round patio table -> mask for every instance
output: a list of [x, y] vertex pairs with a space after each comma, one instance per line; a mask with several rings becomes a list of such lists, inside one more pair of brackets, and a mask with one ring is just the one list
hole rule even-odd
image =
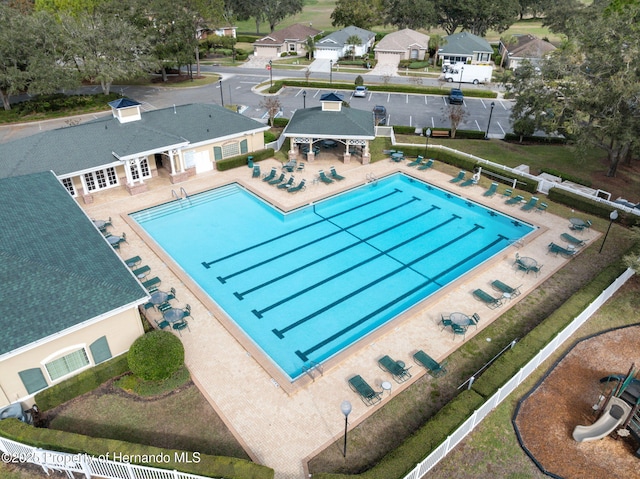
[[150, 302], [153, 304], [161, 304], [167, 301], [169, 294], [163, 291], [157, 291], [152, 294], [151, 293]]
[[534, 259], [530, 257], [519, 257], [518, 261], [527, 271], [537, 266], [537, 261]]
[[322, 143], [323, 147], [327, 148], [331, 148], [336, 146], [337, 145], [336, 141], [332, 140], [323, 140]]
[[391, 154], [391, 158], [395, 161], [398, 162], [404, 159], [404, 154], [401, 152], [396, 152]]
[[383, 390], [388, 392], [389, 393], [391, 392], [392, 384], [388, 381], [383, 381], [381, 384], [381, 386]]
[[183, 318], [184, 316], [184, 310], [182, 309], [173, 308], [168, 310], [163, 313], [163, 318], [171, 323], [175, 322]]
[[102, 220], [92, 220], [93, 224], [100, 230], [102, 230], [106, 228], [106, 221]]
[[583, 220], [579, 218], [570, 218], [569, 220], [572, 225], [579, 227], [583, 227], [587, 226], [586, 222]]
[[456, 324], [462, 326], [467, 326], [471, 324], [472, 324], [470, 319], [466, 314], [458, 312], [453, 312], [450, 316], [451, 321]]
[[122, 239], [121, 237], [113, 235], [111, 235], [106, 238], [109, 243], [109, 244], [113, 245], [119, 243]]

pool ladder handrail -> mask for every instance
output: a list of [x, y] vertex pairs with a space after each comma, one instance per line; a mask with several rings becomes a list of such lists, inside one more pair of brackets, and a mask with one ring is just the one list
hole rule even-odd
[[366, 179], [366, 183], [372, 183], [377, 184], [378, 179], [372, 172], [368, 172], [365, 178]]
[[[172, 194], [172, 197], [177, 199], [178, 200], [187, 199], [191, 204], [189, 196], [184, 188], [185, 187], [180, 187], [180, 194], [179, 194], [173, 189], [171, 190]], [[184, 193], [184, 199], [183, 196], [182, 196]]]
[[303, 372], [307, 374], [315, 381], [315, 377], [313, 373], [314, 371], [318, 371], [320, 374], [320, 376], [323, 376], [323, 369], [322, 364], [318, 363], [314, 361], [309, 361], [309, 365], [308, 366], [304, 365], [302, 367]]

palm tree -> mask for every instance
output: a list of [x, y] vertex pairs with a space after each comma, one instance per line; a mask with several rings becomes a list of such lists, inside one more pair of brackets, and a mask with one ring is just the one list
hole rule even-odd
[[438, 52], [439, 48], [447, 43], [446, 38], [438, 34], [432, 34], [429, 39], [428, 46], [429, 50], [434, 50], [434, 66], [436, 66], [438, 58]]
[[355, 57], [355, 47], [361, 44], [361, 40], [359, 36], [354, 34], [348, 37], [346, 41], [346, 44], [350, 46], [350, 47], [352, 59], [353, 61]]
[[315, 50], [315, 41], [314, 37], [310, 36], [308, 36], [305, 43], [305, 48], [307, 51], [308, 57], [310, 61], [313, 57]]

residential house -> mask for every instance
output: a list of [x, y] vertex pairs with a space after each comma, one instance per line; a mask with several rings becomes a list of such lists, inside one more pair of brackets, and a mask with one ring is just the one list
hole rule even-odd
[[443, 65], [460, 63], [473, 64], [490, 64], [494, 48], [484, 39], [468, 32], [459, 32], [445, 37], [445, 42], [438, 50], [435, 61], [437, 63], [440, 58]]
[[[330, 34], [315, 43], [315, 49], [314, 56], [318, 59], [327, 59], [337, 61], [341, 58], [351, 56], [361, 56], [369, 52], [375, 42], [375, 33], [355, 26], [350, 26]], [[355, 45], [347, 43], [347, 40], [353, 36], [359, 37], [359, 43]]]
[[538, 67], [541, 61], [557, 48], [549, 42], [538, 38], [532, 34], [514, 35], [515, 42], [506, 44], [501, 40], [499, 47], [499, 51], [503, 57], [502, 65], [506, 68], [514, 70], [525, 60]]
[[0, 171], [0, 178], [52, 170], [73, 197], [80, 196], [88, 204], [100, 191], [112, 188], [126, 188], [131, 195], [148, 190], [146, 182], [164, 168], [173, 183], [184, 181], [190, 176], [215, 169], [216, 162], [223, 159], [264, 149], [264, 133], [269, 127], [257, 121], [214, 104], [193, 104], [142, 112], [139, 103], [126, 97], [111, 103], [112, 115], [74, 126], [48, 131], [0, 145], [0, 156], [4, 164]]
[[293, 53], [297, 55], [302, 55], [306, 54], [306, 43], [308, 38], [312, 38], [321, 33], [321, 31], [314, 29], [311, 25], [295, 24], [280, 30], [277, 30], [258, 40], [253, 43], [254, 49], [254, 55], [258, 57], [275, 58], [281, 56], [282, 53]]
[[0, 276], [2, 280], [0, 310], [0, 407], [17, 402], [28, 403], [35, 393], [115, 356], [126, 353], [136, 338], [144, 333], [138, 307], [149, 299], [149, 295], [112, 247], [52, 172], [43, 172], [0, 179], [0, 204], [7, 206], [0, 209]]
[[428, 57], [428, 50], [429, 36], [410, 29], [404, 29], [399, 31], [387, 34], [374, 48], [375, 53], [375, 57], [378, 63], [387, 64], [398, 65], [401, 60], [412, 60], [421, 61]]

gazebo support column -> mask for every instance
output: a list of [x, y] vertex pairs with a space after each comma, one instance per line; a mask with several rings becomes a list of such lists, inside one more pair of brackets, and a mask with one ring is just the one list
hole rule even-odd
[[173, 184], [180, 183], [188, 180], [189, 174], [184, 168], [182, 160], [179, 151], [174, 149], [170, 153], [169, 155], [172, 173], [170, 175], [170, 182]]
[[366, 141], [364, 147], [362, 155], [362, 163], [363, 165], [371, 163], [370, 162], [370, 161], [369, 141]]

